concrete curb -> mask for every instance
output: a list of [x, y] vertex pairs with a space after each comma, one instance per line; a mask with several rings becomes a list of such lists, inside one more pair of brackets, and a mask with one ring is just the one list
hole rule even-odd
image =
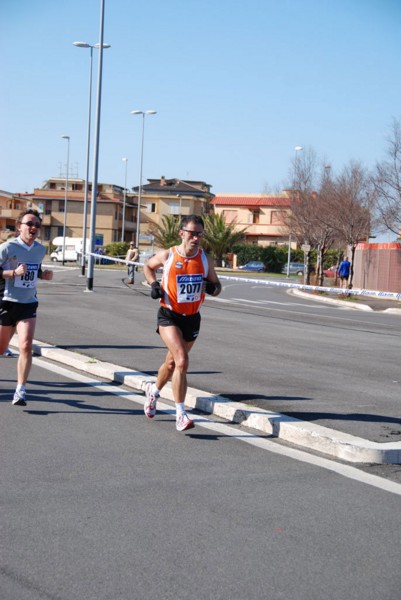
[[[349, 309], [353, 309], [363, 311], [374, 312], [372, 308], [368, 305], [355, 303], [348, 301], [338, 299], [319, 295], [315, 295], [312, 293], [304, 292], [301, 290], [293, 289], [289, 289], [286, 293], [290, 294], [316, 301], [345, 307]], [[382, 312], [401, 315], [401, 304], [399, 308], [388, 308], [378, 312]]]
[[[247, 405], [230, 401], [229, 399], [193, 388], [188, 388], [186, 405], [190, 408], [199, 410], [207, 414], [213, 414], [230, 422], [254, 429], [265, 435], [274, 437], [302, 448], [307, 448], [352, 463], [393, 464], [401, 464], [401, 442], [379, 443], [370, 441], [321, 426], [286, 416], [282, 414], [251, 407]], [[34, 340], [33, 350], [35, 354], [78, 370], [144, 392], [145, 383], [151, 379], [147, 374], [109, 363], [99, 361], [90, 357], [59, 348], [46, 343]], [[169, 383], [163, 390], [163, 398], [173, 402], [171, 385]]]

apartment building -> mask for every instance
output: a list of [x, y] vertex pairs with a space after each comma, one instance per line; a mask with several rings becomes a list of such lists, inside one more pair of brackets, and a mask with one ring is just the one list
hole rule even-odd
[[[193, 214], [202, 215], [207, 214], [211, 211], [210, 204], [214, 196], [210, 190], [212, 186], [202, 181], [184, 180], [175, 178], [167, 179], [163, 176], [158, 179], [147, 179], [148, 183], [142, 186], [141, 199], [141, 214], [140, 237], [141, 245], [146, 246], [151, 244], [150, 228], [152, 224], [159, 225], [162, 221], [163, 215], [174, 215], [177, 219], [185, 215]], [[139, 191], [139, 186], [132, 189], [136, 197]]]
[[282, 244], [288, 244], [288, 230], [285, 217], [290, 212], [291, 202], [290, 194], [284, 191], [277, 194], [219, 194], [214, 197], [211, 204], [216, 214], [222, 214], [227, 224], [235, 223], [235, 229], [241, 230], [246, 227], [245, 242], [264, 246]]
[[[42, 224], [41, 241], [45, 244], [50, 243], [56, 237], [63, 235], [65, 210], [67, 206], [66, 223], [66, 237], [83, 237], [83, 223], [85, 192], [85, 180], [77, 178], [68, 178], [68, 190], [66, 191], [66, 178], [49, 178], [41, 188], [36, 188], [29, 198], [31, 203], [42, 215]], [[96, 206], [96, 238], [103, 245], [121, 240], [124, 203], [125, 208], [124, 241], [135, 239], [137, 215], [137, 206], [132, 196], [126, 193], [124, 199], [124, 188], [113, 184], [100, 183], [98, 187], [98, 192]], [[89, 194], [87, 210], [87, 236], [89, 236], [91, 196], [92, 187], [89, 183]]]
[[9, 192], [0, 190], [0, 243], [6, 241], [9, 237], [14, 237], [16, 228], [15, 224], [18, 214], [28, 206], [30, 201], [26, 195], [22, 194], [13, 194]]
[[[85, 189], [85, 180], [73, 177], [68, 179], [68, 188], [66, 193], [66, 178], [57, 177], [46, 180], [41, 188], [35, 188], [32, 194], [18, 195], [0, 191], [0, 227], [4, 230], [3, 241], [15, 231], [15, 220], [19, 212], [26, 207], [36, 208], [42, 216], [41, 242], [48, 246], [55, 237], [63, 236], [65, 209], [67, 204], [66, 225], [66, 237], [83, 237], [83, 224]], [[210, 210], [210, 202], [214, 196], [210, 191], [211, 185], [201, 181], [185, 181], [178, 179], [167, 179], [163, 176], [158, 179], [148, 179], [148, 184], [142, 185], [139, 246], [146, 251], [152, 244], [152, 237], [149, 233], [149, 225], [159, 224], [163, 215], [175, 215], [177, 219], [186, 214], [207, 214]], [[135, 187], [132, 192], [125, 191], [120, 185], [99, 183], [96, 207], [96, 238], [103, 245], [122, 240], [123, 214], [125, 205], [124, 241], [136, 240], [137, 224], [137, 211], [139, 195], [139, 186]], [[89, 183], [87, 237], [89, 234], [91, 195], [92, 187]]]

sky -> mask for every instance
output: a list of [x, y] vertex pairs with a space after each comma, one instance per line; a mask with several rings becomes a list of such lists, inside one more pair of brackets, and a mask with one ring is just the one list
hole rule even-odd
[[[290, 170], [296, 146], [314, 150], [323, 163], [330, 164], [334, 174], [355, 159], [371, 170], [384, 157], [393, 119], [401, 117], [401, 0], [130, 0], [105, 0], [103, 41], [112, 46], [103, 53], [98, 182], [125, 185], [130, 188], [139, 184], [143, 117], [130, 114], [132, 110], [157, 110], [157, 114], [145, 117], [143, 179], [163, 177], [206, 181], [214, 194], [275, 192], [289, 186]], [[69, 177], [85, 178], [87, 140], [90, 50], [72, 46], [74, 40], [94, 44], [100, 40], [100, 0], [0, 0], [0, 189], [14, 193], [32, 192], [49, 178], [66, 175], [67, 141], [60, 136], [70, 135]], [[93, 51], [92, 135], [89, 180], [93, 179], [94, 120], [97, 101], [98, 50]]]

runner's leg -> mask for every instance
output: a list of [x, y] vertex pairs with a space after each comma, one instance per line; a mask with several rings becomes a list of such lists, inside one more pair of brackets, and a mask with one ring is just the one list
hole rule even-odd
[[0, 355], [4, 353], [7, 349], [15, 328], [11, 326], [0, 325]]
[[159, 390], [171, 379], [174, 399], [176, 403], [184, 403], [187, 389], [187, 371], [189, 362], [188, 355], [195, 341], [188, 342], [184, 340], [181, 330], [177, 327], [173, 326], [159, 326], [159, 333], [168, 350], [165, 360], [159, 370], [156, 385]]
[[36, 324], [36, 317], [19, 321], [17, 325], [17, 330], [19, 341], [19, 350], [20, 352], [17, 365], [18, 380], [18, 384], [25, 386], [32, 364], [32, 345]]

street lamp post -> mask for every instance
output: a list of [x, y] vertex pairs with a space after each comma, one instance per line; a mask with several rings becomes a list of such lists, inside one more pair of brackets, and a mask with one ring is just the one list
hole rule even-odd
[[143, 111], [139, 110], [135, 110], [130, 112], [134, 115], [142, 115], [142, 135], [141, 148], [140, 171], [139, 189], [138, 196], [137, 221], [136, 242], [136, 246], [139, 252], [140, 223], [140, 212], [142, 193], [142, 181], [143, 159], [144, 139], [144, 135], [145, 115], [157, 114], [157, 111], [153, 110], [149, 110]]
[[[90, 147], [91, 125], [91, 110], [92, 88], [92, 75], [93, 53], [93, 48], [99, 48], [99, 44], [91, 45], [86, 42], [79, 41], [77, 42], [73, 42], [73, 45], [80, 48], [90, 48], [90, 58], [89, 81], [88, 119], [87, 136], [86, 170], [83, 218], [83, 236], [81, 265], [82, 269], [81, 275], [85, 277], [86, 252], [87, 222], [88, 206], [89, 176]], [[103, 44], [102, 48], [110, 48], [110, 44]]]
[[68, 190], [69, 166], [69, 160], [70, 140], [70, 136], [64, 135], [63, 134], [62, 139], [67, 139], [67, 154], [66, 173], [65, 196], [64, 211], [63, 234], [63, 239], [62, 262], [63, 267], [65, 263], [65, 240], [66, 236], [67, 214]]
[[93, 291], [94, 266], [94, 257], [96, 230], [96, 206], [98, 186], [98, 174], [99, 152], [100, 130], [101, 103], [102, 81], [103, 55], [104, 14], [104, 10], [105, 0], [100, 0], [100, 23], [99, 46], [98, 78], [97, 83], [97, 100], [96, 109], [95, 132], [93, 168], [92, 189], [92, 196], [90, 216], [90, 252], [88, 266], [87, 287], [86, 291]]
[[127, 168], [128, 158], [122, 158], [122, 161], [125, 162], [125, 184], [124, 188], [123, 205], [122, 225], [122, 229], [121, 242], [124, 242], [125, 234], [125, 220], [126, 204], [126, 200], [127, 180]]
[[[287, 278], [291, 277], [290, 276], [290, 272], [291, 252], [291, 225], [290, 223], [289, 238], [288, 254], [287, 261]], [[297, 163], [297, 153], [303, 149], [303, 147], [301, 146], [297, 146], [293, 149], [295, 149], [295, 157], [294, 170], [293, 191], [293, 200], [295, 196], [295, 180], [296, 176], [295, 171]]]

